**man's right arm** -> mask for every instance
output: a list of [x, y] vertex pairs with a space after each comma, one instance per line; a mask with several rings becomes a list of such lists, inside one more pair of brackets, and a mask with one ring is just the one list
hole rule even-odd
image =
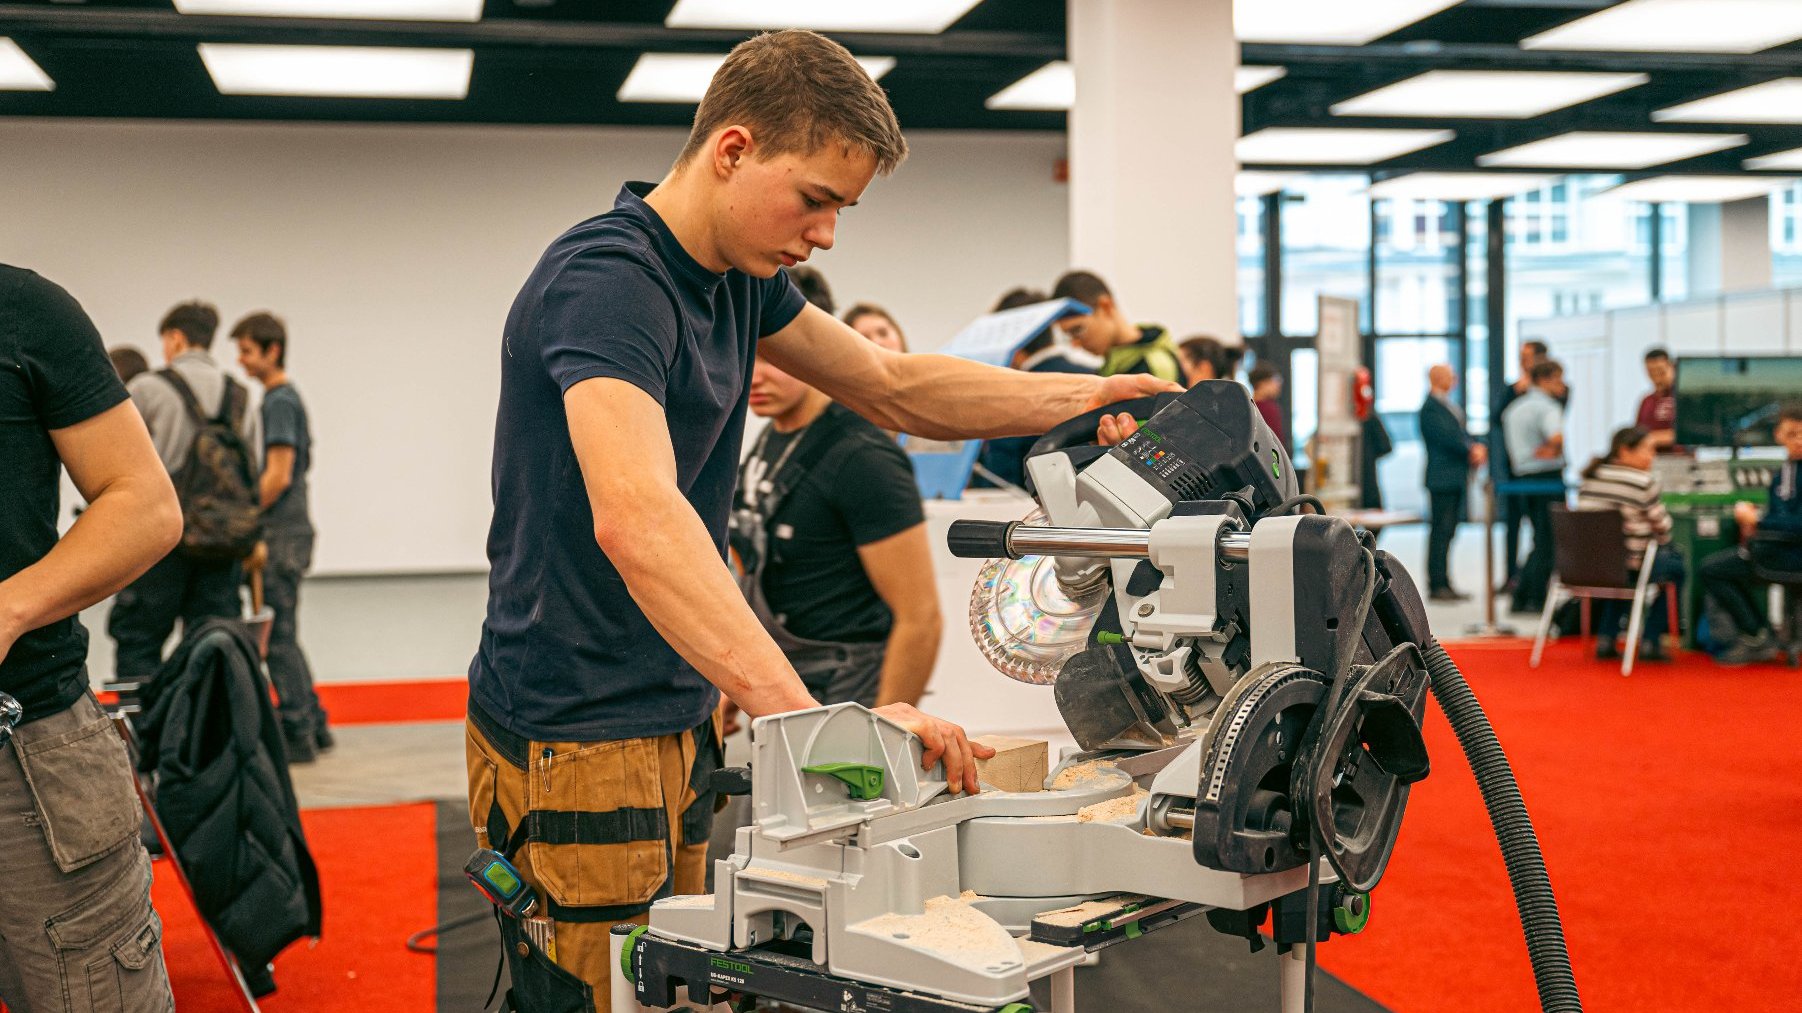
[[183, 517], [168, 475], [156, 454], [136, 409], [127, 401], [76, 424], [50, 431], [51, 439], [74, 484], [89, 504], [69, 531], [42, 559], [0, 583], [0, 659], [4, 659], [19, 636], [75, 613], [121, 589], [169, 552], [181, 538]]
[[[727, 569], [709, 532], [679, 489], [673, 450], [662, 406], [638, 386], [610, 377], [594, 377], [571, 385], [564, 394], [566, 416], [595, 521], [595, 537], [653, 627], [687, 661], [752, 718], [818, 706], [776, 644], [762, 628]], [[928, 769], [942, 761], [952, 790], [978, 791], [974, 758], [991, 758], [994, 750], [969, 742], [962, 728], [902, 704], [891, 704], [876, 711], [919, 736], [924, 746], [922, 767]]]
[[1563, 443], [1563, 415], [1561, 411], [1548, 408], [1539, 420], [1542, 440], [1532, 453], [1534, 457], [1543, 460], [1552, 460], [1561, 456]]
[[705, 677], [753, 717], [818, 706], [779, 649], [762, 628], [720, 558], [713, 538], [677, 486], [675, 459], [662, 406], [632, 383], [601, 376], [571, 386], [564, 396], [570, 431], [594, 517], [596, 541], [622, 576], [635, 602], [664, 639]]

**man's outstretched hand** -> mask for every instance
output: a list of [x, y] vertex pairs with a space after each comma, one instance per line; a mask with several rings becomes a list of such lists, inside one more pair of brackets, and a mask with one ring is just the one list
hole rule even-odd
[[980, 790], [975, 760], [993, 758], [995, 749], [970, 742], [964, 730], [956, 724], [925, 714], [908, 704], [894, 703], [875, 708], [874, 712], [900, 725], [921, 738], [925, 747], [921, 768], [929, 770], [941, 759], [945, 766], [948, 785], [953, 793], [968, 792], [974, 794]]
[[1146, 374], [1118, 374], [1103, 378], [1096, 378], [1095, 393], [1085, 410], [1092, 410], [1121, 401], [1152, 396], [1163, 393], [1180, 393], [1183, 389], [1180, 385]]

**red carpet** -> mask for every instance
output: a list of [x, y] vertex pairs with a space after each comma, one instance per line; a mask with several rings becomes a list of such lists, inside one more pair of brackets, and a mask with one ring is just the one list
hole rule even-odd
[[[1546, 855], [1586, 1012], [1791, 1011], [1802, 1007], [1802, 963], [1794, 959], [1802, 888], [1792, 876], [1802, 834], [1802, 674], [1776, 665], [1726, 670], [1695, 654], [1678, 664], [1642, 664], [1626, 679], [1615, 664], [1595, 663], [1575, 640], [1551, 647], [1540, 670], [1528, 669], [1526, 645], [1452, 645], [1450, 649], [1492, 721], [1514, 769]], [[1434, 773], [1415, 789], [1391, 867], [1374, 895], [1371, 925], [1361, 936], [1338, 939], [1321, 949], [1321, 965], [1398, 1013], [1522, 1011], [1540, 1008], [1502, 860], [1475, 784], [1447, 721], [1434, 705], [1427, 732]]]
[[357, 724], [464, 720], [469, 685], [464, 677], [450, 679], [418, 681], [323, 684], [317, 687], [317, 692], [332, 724]]
[[[428, 802], [397, 806], [304, 811], [301, 818], [321, 877], [324, 909], [323, 937], [315, 948], [301, 942], [291, 945], [275, 962], [278, 991], [259, 1002], [267, 1013], [334, 1011], [432, 1011], [436, 1007], [434, 958], [406, 951], [403, 940], [437, 921], [435, 805]], [[236, 1013], [240, 1008], [192, 910], [165, 862], [157, 862], [153, 901], [165, 924], [165, 956], [178, 1008], [183, 1013]]]

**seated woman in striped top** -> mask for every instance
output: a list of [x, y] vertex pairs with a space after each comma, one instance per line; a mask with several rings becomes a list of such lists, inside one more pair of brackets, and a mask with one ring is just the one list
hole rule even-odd
[[[1655, 589], [1667, 581], [1681, 584], [1684, 572], [1683, 558], [1671, 543], [1672, 519], [1661, 501], [1659, 481], [1650, 471], [1657, 447], [1651, 432], [1635, 425], [1615, 431], [1607, 455], [1594, 459], [1583, 471], [1577, 498], [1577, 509], [1617, 509], [1621, 512], [1630, 570], [1636, 577], [1649, 543], [1656, 542], [1658, 547], [1649, 582]], [[1603, 600], [1597, 608], [1598, 660], [1620, 657], [1615, 640], [1627, 611], [1627, 602]], [[1668, 626], [1667, 608], [1655, 597], [1647, 602], [1642, 645], [1637, 658], [1652, 661], [1669, 660], [1661, 645]]]

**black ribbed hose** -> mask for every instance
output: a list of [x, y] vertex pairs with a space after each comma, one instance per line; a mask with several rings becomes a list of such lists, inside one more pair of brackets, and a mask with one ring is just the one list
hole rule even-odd
[[1499, 843], [1516, 900], [1543, 1011], [1547, 1013], [1579, 1013], [1582, 1009], [1555, 900], [1537, 838], [1507, 758], [1482, 707], [1445, 649], [1433, 638], [1423, 652], [1433, 694], [1448, 717], [1476, 779]]

